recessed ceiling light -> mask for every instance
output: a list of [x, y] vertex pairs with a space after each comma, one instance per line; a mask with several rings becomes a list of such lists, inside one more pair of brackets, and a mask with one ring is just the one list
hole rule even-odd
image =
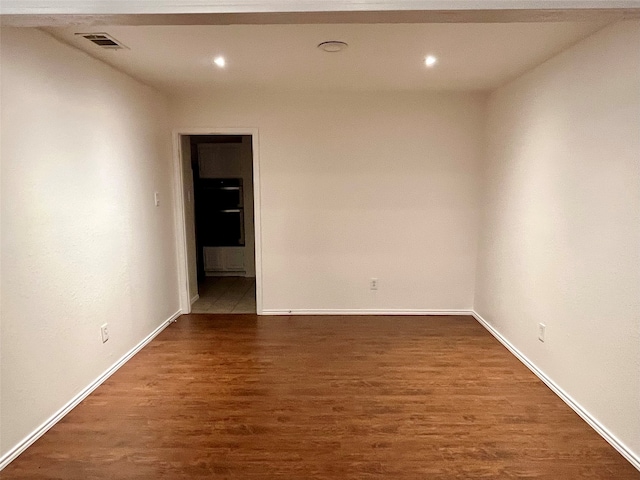
[[226, 63], [225, 58], [221, 56], [217, 56], [213, 61], [218, 67], [224, 67]]
[[427, 67], [432, 67], [437, 63], [437, 59], [436, 57], [432, 55], [428, 55], [425, 59], [425, 63]]
[[348, 44], [342, 41], [326, 41], [317, 45], [318, 48], [326, 52], [332, 53], [339, 52], [347, 48]]

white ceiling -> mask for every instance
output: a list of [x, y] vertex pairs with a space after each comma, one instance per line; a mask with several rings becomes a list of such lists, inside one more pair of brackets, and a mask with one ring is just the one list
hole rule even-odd
[[[249, 88], [284, 90], [337, 89], [360, 90], [490, 90], [548, 59], [570, 45], [604, 26], [600, 22], [548, 22], [544, 23], [402, 24], [356, 24], [156, 26], [118, 26], [46, 28], [52, 34], [150, 85], [170, 93], [178, 89]], [[128, 50], [103, 50], [74, 33], [108, 32], [127, 46]], [[342, 40], [350, 45], [342, 53], [325, 53], [316, 48], [316, 44], [329, 40]], [[440, 62], [430, 70], [424, 66], [424, 57], [428, 54], [436, 55]], [[215, 67], [211, 60], [217, 55], [224, 55], [228, 65], [223, 69]]]

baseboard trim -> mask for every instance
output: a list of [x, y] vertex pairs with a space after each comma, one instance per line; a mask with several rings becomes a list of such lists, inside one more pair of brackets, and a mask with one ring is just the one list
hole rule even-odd
[[[471, 315], [558, 396], [638, 470], [640, 470], [640, 458], [634, 454], [631, 450], [605, 427], [597, 421], [594, 417], [542, 371], [479, 314], [473, 310], [430, 310], [408, 309], [383, 310], [355, 309], [314, 309], [270, 310], [263, 310], [263, 315]], [[161, 324], [138, 344], [123, 356], [46, 421], [0, 458], [0, 472], [74, 408], [168, 326], [180, 316], [182, 312], [177, 311]], [[192, 299], [192, 304], [197, 300], [197, 296]]]
[[473, 310], [460, 310], [444, 309], [438, 310], [428, 309], [371, 309], [264, 309], [261, 315], [399, 315], [422, 315], [426, 316], [443, 315], [463, 315], [472, 316]]
[[197, 301], [198, 301], [200, 297], [199, 298], [199, 294], [196, 294], [195, 296], [191, 298], [190, 303], [192, 305]]
[[146, 337], [80, 392], [58, 411], [15, 446], [0, 458], [0, 472], [2, 470], [58, 422], [75, 407], [104, 382], [137, 353], [167, 327], [172, 322], [176, 320], [183, 312], [178, 311], [164, 321]]
[[597, 420], [593, 416], [558, 385], [552, 380], [521, 352], [512, 344], [508, 340], [477, 312], [473, 311], [471, 313], [476, 320], [484, 327], [543, 382], [571, 408], [588, 424], [626, 459], [637, 469], [640, 470], [640, 458], [636, 455], [621, 441]]

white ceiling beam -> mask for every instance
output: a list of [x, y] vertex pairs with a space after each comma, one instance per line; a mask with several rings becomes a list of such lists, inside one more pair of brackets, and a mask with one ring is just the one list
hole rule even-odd
[[224, 0], [36, 0], [2, 0], [0, 4], [0, 14], [7, 15], [106, 15], [129, 14], [202, 14], [300, 12], [317, 12], [400, 11], [413, 10], [417, 11], [442, 10], [456, 11], [473, 10], [517, 10], [572, 9], [617, 9], [640, 8], [640, 0], [392, 0]]

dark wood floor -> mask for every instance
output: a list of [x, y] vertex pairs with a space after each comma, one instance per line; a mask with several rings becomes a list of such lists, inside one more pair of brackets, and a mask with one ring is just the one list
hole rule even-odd
[[292, 479], [503, 479], [514, 478], [568, 480], [580, 479], [637, 480], [640, 474], [476, 322], [468, 317], [260, 317], [253, 315], [189, 315], [180, 318], [0, 474], [3, 479]]

